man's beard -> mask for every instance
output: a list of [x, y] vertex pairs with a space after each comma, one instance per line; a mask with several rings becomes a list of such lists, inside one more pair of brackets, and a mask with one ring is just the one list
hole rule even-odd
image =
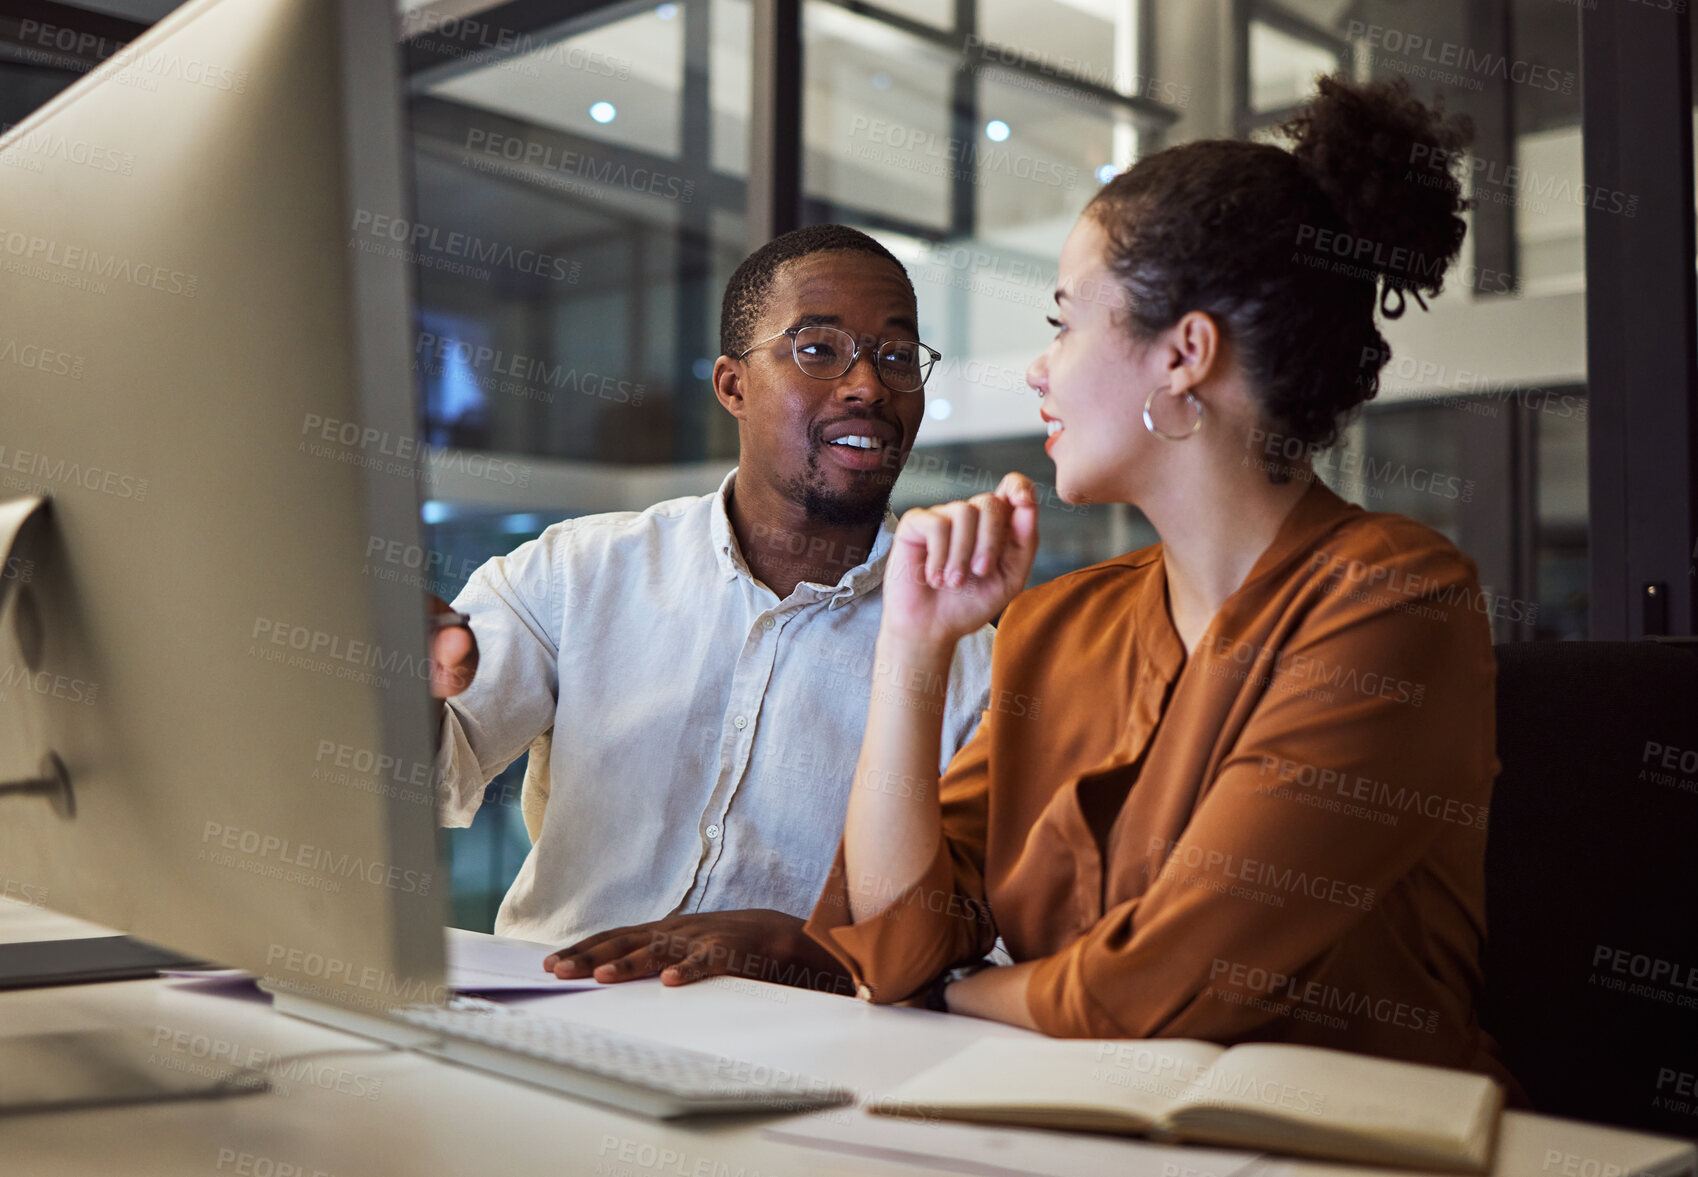
[[792, 481], [786, 489], [789, 497], [802, 506], [809, 520], [823, 525], [842, 527], [878, 525], [884, 519], [894, 486], [894, 478], [880, 486], [876, 481], [866, 494], [858, 495], [841, 494], [826, 489], [819, 453], [817, 449], [810, 454], [804, 473]]

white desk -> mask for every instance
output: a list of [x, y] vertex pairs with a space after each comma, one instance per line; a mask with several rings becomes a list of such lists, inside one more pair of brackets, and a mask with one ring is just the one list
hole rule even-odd
[[[547, 1174], [551, 1177], [825, 1177], [854, 1174], [920, 1174], [964, 1171], [828, 1152], [768, 1139], [760, 1130], [772, 1116], [665, 1124], [576, 1101], [277, 1014], [265, 1002], [209, 993], [191, 984], [153, 980], [0, 992], [0, 1035], [111, 1027], [142, 1027], [158, 1038], [160, 1065], [192, 1065], [213, 1050], [272, 1061], [318, 1051], [313, 1058], [270, 1068], [278, 1090], [261, 1095], [12, 1117], [0, 1122], [0, 1171], [10, 1177], [235, 1175], [239, 1177], [406, 1177]], [[985, 1022], [736, 980], [718, 979], [672, 990], [644, 981], [528, 1002], [580, 1021], [811, 1074], [871, 1092], [885, 1089], [982, 1036], [1025, 1033]], [[1692, 1173], [1692, 1146], [1536, 1116], [1507, 1116], [1498, 1173], [1547, 1177]], [[12, 902], [0, 900], [0, 942], [100, 933], [100, 929]], [[1340, 1177], [1378, 1171], [1323, 1165], [1250, 1161], [1242, 1173], [1303, 1177]], [[1188, 1149], [1165, 1149], [1173, 1158], [1170, 1177], [1183, 1177]]]

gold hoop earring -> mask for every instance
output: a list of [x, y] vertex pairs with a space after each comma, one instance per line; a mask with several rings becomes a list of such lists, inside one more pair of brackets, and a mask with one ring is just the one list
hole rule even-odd
[[1157, 388], [1150, 393], [1143, 410], [1143, 422], [1150, 433], [1159, 438], [1170, 441], [1183, 441], [1197, 433], [1201, 428], [1204, 412], [1202, 404], [1190, 390], [1185, 393], [1185, 400], [1197, 413], [1192, 427], [1184, 433], [1175, 435], [1162, 432], [1155, 425], [1152, 414], [1152, 407], [1155, 396], [1165, 389]]

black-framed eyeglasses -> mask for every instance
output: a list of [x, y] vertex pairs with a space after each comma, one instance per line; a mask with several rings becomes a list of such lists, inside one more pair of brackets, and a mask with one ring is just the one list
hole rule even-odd
[[918, 341], [890, 340], [879, 343], [872, 349], [865, 348], [846, 330], [827, 326], [796, 326], [768, 337], [752, 345], [737, 357], [741, 360], [758, 348], [782, 336], [791, 338], [794, 362], [804, 374], [819, 379], [837, 379], [849, 371], [864, 352], [871, 349], [878, 377], [893, 392], [912, 392], [922, 389], [941, 353]]

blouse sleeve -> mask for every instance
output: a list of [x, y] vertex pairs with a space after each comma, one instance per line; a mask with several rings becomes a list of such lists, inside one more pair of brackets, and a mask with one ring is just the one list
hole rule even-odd
[[[1494, 769], [1494, 664], [1488, 626], [1471, 604], [1479, 595], [1472, 564], [1448, 547], [1382, 556], [1389, 577], [1425, 578], [1420, 596], [1321, 595], [1288, 638], [1249, 653], [1229, 638], [1205, 638], [1188, 673], [1264, 675], [1259, 700], [1178, 838], [1123, 850], [1142, 857], [1149, 885], [1139, 897], [1117, 905], [1075, 942], [1038, 964], [1027, 990], [1028, 1010], [1044, 1033], [1070, 1037], [1190, 1037], [1220, 1041], [1241, 1040], [1278, 1016], [1277, 1005], [1209, 999], [1211, 976], [1246, 962], [1279, 976], [1296, 977], [1326, 959], [1448, 830], [1484, 819]], [[1280, 789], [1281, 780], [1319, 775], [1380, 796], [1413, 798], [1390, 824], [1347, 813], [1344, 805], [1312, 805], [1301, 788]]]
[[[986, 710], [974, 735], [953, 758], [938, 787], [943, 819], [938, 844], [924, 876], [902, 891], [877, 916], [857, 922], [851, 920], [844, 853], [841, 841], [825, 886], [804, 930], [839, 960], [851, 974], [859, 996], [882, 1003], [906, 1000], [951, 966], [985, 955], [997, 938], [984, 897], [983, 868], [985, 848], [992, 710]], [[879, 895], [878, 880], [857, 880]]]

